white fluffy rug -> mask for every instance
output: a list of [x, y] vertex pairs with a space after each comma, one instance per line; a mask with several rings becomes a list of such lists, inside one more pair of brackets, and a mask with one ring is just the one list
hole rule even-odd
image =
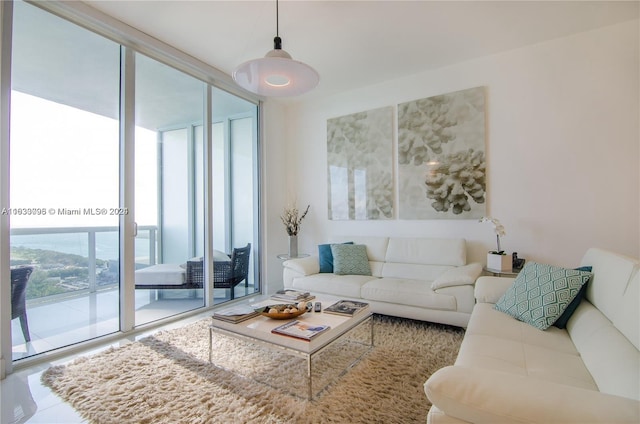
[[[375, 347], [355, 366], [339, 378], [311, 402], [289, 394], [305, 390], [304, 362], [295, 358], [222, 336], [214, 336], [213, 362], [223, 367], [212, 366], [209, 362], [209, 320], [205, 319], [180, 329], [161, 332], [125, 346], [108, 350], [91, 357], [82, 357], [67, 365], [52, 367], [43, 373], [41, 380], [90, 422], [102, 423], [350, 423], [425, 423], [430, 405], [423, 391], [423, 383], [437, 369], [453, 364], [463, 337], [463, 330], [454, 327], [374, 315]], [[343, 355], [358, 348], [354, 345], [346, 343], [323, 354], [314, 365], [314, 380], [324, 386], [332, 368], [341, 369], [349, 362], [340, 361]], [[245, 370], [242, 377], [232, 370]]]

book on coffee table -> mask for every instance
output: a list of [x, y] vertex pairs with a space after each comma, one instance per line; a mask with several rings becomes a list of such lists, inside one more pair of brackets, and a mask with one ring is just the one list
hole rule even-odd
[[256, 310], [249, 306], [245, 305], [234, 305], [234, 306], [220, 310], [214, 312], [212, 318], [233, 323], [238, 323], [249, 319], [259, 315], [259, 311]]
[[324, 309], [323, 312], [333, 314], [347, 316], [353, 316], [365, 310], [369, 307], [369, 304], [364, 302], [348, 300], [341, 300]]
[[284, 335], [306, 340], [308, 341], [331, 328], [327, 325], [312, 324], [295, 320], [279, 326], [271, 330], [272, 333]]
[[309, 301], [316, 297], [307, 292], [303, 292], [291, 289], [284, 289], [278, 291], [271, 296], [272, 299], [289, 302]]

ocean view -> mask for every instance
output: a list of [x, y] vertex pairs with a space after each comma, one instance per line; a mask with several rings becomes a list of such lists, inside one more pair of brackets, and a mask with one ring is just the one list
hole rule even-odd
[[[54, 251], [88, 257], [88, 233], [65, 233], [63, 234], [44, 234], [22, 235], [12, 235], [10, 241], [11, 247], [22, 247], [30, 249], [37, 249]], [[119, 258], [119, 232], [102, 232], [96, 233], [96, 258], [104, 260], [113, 260]], [[136, 244], [136, 257], [149, 257], [149, 249], [148, 240], [144, 239], [140, 239]]]

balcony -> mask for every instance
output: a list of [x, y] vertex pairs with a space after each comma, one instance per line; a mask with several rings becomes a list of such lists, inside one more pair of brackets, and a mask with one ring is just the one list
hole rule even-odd
[[[18, 319], [11, 320], [12, 332], [13, 361], [119, 331], [120, 297], [119, 288], [118, 227], [69, 227], [65, 228], [16, 228], [11, 231], [12, 265], [30, 264], [35, 267], [27, 287], [27, 312], [31, 341], [26, 343]], [[203, 290], [135, 290], [135, 325], [144, 324], [199, 308], [204, 306]], [[156, 226], [140, 226], [136, 240], [136, 268], [156, 264], [157, 230]], [[214, 294], [214, 303], [220, 303], [230, 299], [230, 291], [215, 289]], [[253, 286], [246, 287], [242, 284], [235, 288], [235, 298], [253, 293]]]

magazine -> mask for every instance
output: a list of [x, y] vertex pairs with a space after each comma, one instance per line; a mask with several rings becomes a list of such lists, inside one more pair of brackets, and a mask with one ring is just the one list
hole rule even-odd
[[302, 339], [306, 340], [310, 340], [325, 331], [329, 330], [330, 326], [326, 325], [312, 324], [295, 320], [294, 321], [288, 322], [273, 329], [272, 333], [280, 334]]
[[323, 312], [327, 313], [340, 315], [347, 316], [353, 316], [358, 313], [368, 308], [369, 304], [364, 302], [348, 300], [340, 300], [334, 304], [324, 309]]
[[249, 306], [237, 305], [231, 307], [217, 311], [213, 312], [213, 318], [216, 319], [228, 322], [236, 323], [241, 322], [259, 315], [259, 311], [254, 309]]
[[307, 301], [316, 298], [308, 292], [303, 292], [291, 289], [283, 289], [285, 290], [280, 290], [271, 296], [272, 300], [273, 299], [292, 302]]

